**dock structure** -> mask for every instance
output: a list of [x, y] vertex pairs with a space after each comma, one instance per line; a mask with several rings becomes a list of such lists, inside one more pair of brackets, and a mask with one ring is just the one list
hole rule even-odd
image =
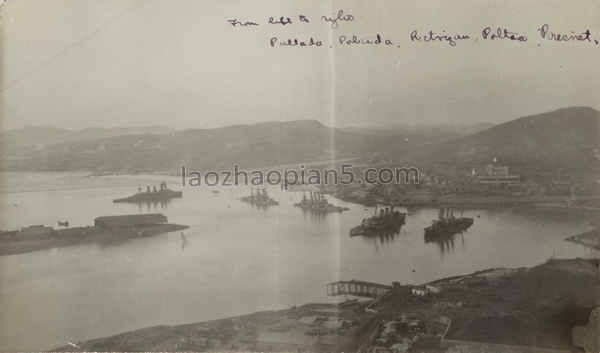
[[352, 281], [340, 281], [327, 284], [327, 296], [333, 296], [347, 294], [358, 296], [373, 298], [376, 298], [383, 294], [392, 290], [392, 286], [362, 281], [350, 280]]

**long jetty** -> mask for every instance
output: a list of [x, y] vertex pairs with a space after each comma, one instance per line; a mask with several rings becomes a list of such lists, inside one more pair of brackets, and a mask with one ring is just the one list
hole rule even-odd
[[327, 284], [327, 296], [334, 296], [348, 294], [352, 295], [372, 298], [376, 298], [383, 294], [392, 290], [392, 286], [362, 281], [350, 280], [352, 281], [340, 281]]

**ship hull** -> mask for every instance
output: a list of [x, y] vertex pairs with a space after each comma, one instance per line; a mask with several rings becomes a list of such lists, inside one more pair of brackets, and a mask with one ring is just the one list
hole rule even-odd
[[388, 232], [392, 230], [398, 229], [405, 224], [405, 214], [400, 213], [396, 218], [392, 219], [387, 222], [377, 224], [376, 222], [371, 223], [363, 221], [363, 224], [353, 228], [349, 231], [351, 236], [362, 235], [379, 234]]
[[301, 208], [304, 210], [308, 210], [318, 212], [325, 212], [323, 213], [330, 212], [338, 212], [340, 213], [344, 211], [344, 208], [339, 206], [333, 206], [333, 205], [325, 207], [318, 207], [307, 205], [303, 205], [299, 203], [292, 205], [295, 207]]
[[136, 203], [153, 202], [157, 202], [164, 201], [176, 198], [182, 198], [182, 191], [173, 191], [167, 194], [161, 194], [157, 193], [153, 194], [145, 194], [135, 195], [125, 198], [117, 199], [113, 200], [113, 203]]
[[350, 236], [373, 236], [391, 234], [397, 233], [400, 229], [403, 224], [399, 224], [395, 225], [389, 226], [385, 228], [378, 228], [366, 227], [361, 225], [353, 228], [349, 231]]
[[256, 205], [279, 205], [279, 201], [278, 201], [271, 199], [267, 201], [260, 201], [252, 200], [250, 196], [246, 197], [242, 197], [241, 196], [240, 201]]
[[451, 235], [463, 232], [473, 225], [473, 218], [464, 218], [457, 220], [455, 224], [436, 225], [424, 228], [424, 233], [425, 237], [434, 237], [438, 236]]

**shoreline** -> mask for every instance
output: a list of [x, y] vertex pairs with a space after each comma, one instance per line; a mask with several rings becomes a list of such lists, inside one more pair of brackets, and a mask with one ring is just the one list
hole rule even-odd
[[[508, 207], [528, 205], [533, 205], [534, 207], [581, 211], [600, 212], [600, 208], [581, 205], [575, 206], [568, 206], [562, 203], [566, 200], [566, 196], [552, 196], [544, 198], [539, 197], [533, 198], [513, 196], [497, 196], [487, 197], [478, 196], [474, 197], [455, 197], [439, 198], [435, 201], [396, 201], [392, 200], [388, 202], [396, 207], [421, 207], [425, 206], [433, 208], [444, 206], [452, 206], [487, 207]], [[384, 202], [378, 199], [374, 199], [363, 197], [353, 198], [341, 197], [333, 196], [348, 203], [359, 204], [367, 207]], [[600, 196], [585, 196], [578, 199], [581, 202], [588, 202], [600, 199]]]
[[[212, 351], [265, 351], [264, 337], [292, 337], [300, 335], [310, 340], [316, 335], [322, 343], [322, 351], [342, 352], [357, 351], [370, 352], [369, 348], [389, 346], [391, 337], [400, 342], [402, 337], [409, 337], [412, 347], [418, 350], [436, 350], [454, 345], [474, 348], [489, 344], [508, 349], [499, 351], [507, 352], [517, 347], [538, 350], [556, 349], [565, 350], [573, 347], [571, 337], [572, 325], [586, 325], [592, 307], [600, 305], [599, 259], [587, 260], [578, 258], [559, 260], [549, 259], [546, 263], [529, 268], [495, 268], [478, 271], [471, 274], [438, 279], [429, 283], [440, 288], [439, 292], [431, 292], [425, 297], [414, 296], [410, 289], [424, 286], [402, 285], [385, 294], [378, 300], [359, 301], [342, 305], [313, 303], [287, 309], [255, 312], [247, 315], [173, 326], [160, 325], [81, 342], [56, 348], [50, 351]], [[385, 322], [420, 322], [417, 332], [395, 329], [397, 334], [382, 340]], [[577, 319], [567, 326], [557, 317], [559, 313], [573, 315]], [[499, 335], [493, 325], [499, 325], [508, 329], [513, 326], [523, 328]], [[549, 333], [545, 331], [546, 325], [562, 325], [560, 329]], [[334, 329], [324, 323], [342, 323]], [[564, 281], [563, 286], [556, 286], [557, 280]], [[478, 325], [478, 330], [469, 330], [474, 325]], [[195, 346], [196, 342], [204, 342], [202, 346]], [[307, 323], [307, 319], [320, 321]], [[364, 310], [368, 306], [373, 310]]]
[[6, 239], [12, 235], [16, 235], [16, 231], [0, 232], [0, 256], [5, 256], [21, 254], [44, 250], [61, 247], [65, 247], [84, 243], [125, 241], [137, 238], [153, 236], [163, 233], [188, 229], [189, 226], [174, 224], [161, 224], [138, 227], [134, 230], [120, 231], [103, 230], [96, 227], [81, 227], [55, 230], [55, 235], [48, 239]]
[[[392, 204], [396, 207], [425, 207], [436, 208], [446, 206], [465, 206], [473, 208], [508, 207], [530, 205], [534, 207], [571, 211], [600, 212], [600, 207], [581, 205], [567, 206], [566, 201], [572, 195], [554, 195], [545, 197], [539, 196], [526, 197], [522, 196], [486, 196], [470, 195], [458, 196], [452, 195], [435, 197], [435, 201], [421, 200], [403, 200], [399, 198], [388, 200], [384, 200], [376, 196], [342, 195], [337, 195], [325, 186], [323, 192], [348, 203], [370, 207], [384, 203]], [[85, 178], [97, 178], [121, 176], [130, 177], [158, 176], [181, 177], [178, 173], [156, 172], [142, 172], [138, 173], [122, 172], [108, 172], [72, 171], [79, 173], [89, 173], [78, 177]], [[14, 191], [0, 192], [2, 194], [8, 194], [26, 192], [75, 190], [91, 188], [86, 186], [72, 189], [58, 188], [60, 189]], [[318, 188], [318, 185], [293, 185], [288, 192], [310, 191], [309, 188]], [[578, 202], [600, 201], [600, 195], [587, 195], [576, 198]], [[92, 188], [110, 188], [115, 186], [98, 186]], [[294, 186], [301, 190], [293, 190]], [[60, 172], [47, 172], [51, 173], [62, 173]], [[172, 181], [168, 183], [177, 183]]]

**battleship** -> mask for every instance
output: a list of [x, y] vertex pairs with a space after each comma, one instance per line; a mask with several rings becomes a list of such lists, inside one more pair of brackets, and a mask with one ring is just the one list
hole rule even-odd
[[254, 191], [252, 187], [251, 195], [249, 196], [241, 197], [240, 199], [241, 201], [259, 205], [279, 205], [279, 202], [269, 197], [267, 193], [266, 188], [260, 189], [258, 187], [255, 195]]
[[311, 210], [321, 212], [340, 212], [350, 210], [346, 207], [342, 207], [331, 204], [325, 199], [324, 195], [320, 192], [314, 192], [310, 191], [310, 199], [307, 198], [306, 193], [304, 193], [301, 202], [293, 205], [294, 207], [298, 207], [307, 210]]
[[374, 214], [372, 217], [364, 219], [360, 225], [351, 229], [350, 234], [351, 236], [360, 235], [367, 235], [385, 232], [402, 226], [405, 222], [406, 214], [398, 211], [394, 211], [394, 205], [380, 210], [379, 215], [376, 208]]
[[147, 186], [146, 192], [142, 192], [141, 185], [138, 189], [138, 193], [135, 194], [129, 197], [118, 199], [113, 200], [113, 203], [131, 203], [154, 202], [165, 201], [170, 199], [182, 197], [182, 191], [175, 191], [168, 189], [166, 181], [161, 182], [158, 191], [155, 185], [151, 191], [150, 186]]
[[425, 237], [430, 237], [446, 235], [451, 235], [463, 232], [470, 227], [473, 223], [473, 218], [464, 218], [461, 210], [461, 218], [455, 218], [453, 212], [453, 207], [446, 209], [441, 208], [439, 212], [439, 216], [437, 220], [432, 221], [432, 225], [430, 227], [424, 228], [425, 233]]

